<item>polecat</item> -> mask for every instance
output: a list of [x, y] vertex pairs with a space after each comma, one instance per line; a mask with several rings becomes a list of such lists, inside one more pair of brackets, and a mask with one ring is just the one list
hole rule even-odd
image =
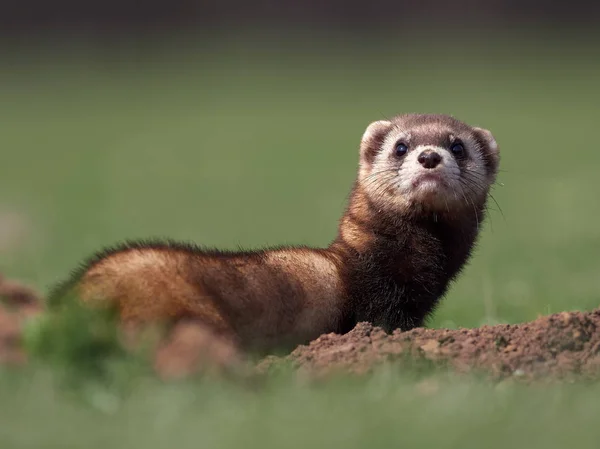
[[398, 328], [405, 330], [422, 325], [467, 261], [477, 239], [490, 188], [495, 181], [499, 163], [499, 149], [491, 133], [485, 129], [472, 127], [447, 115], [408, 114], [371, 123], [362, 136], [358, 174], [336, 238], [327, 248], [283, 247], [244, 252], [217, 251], [169, 241], [129, 242], [101, 252], [89, 260], [52, 294], [51, 299], [73, 290], [85, 302], [108, 301], [117, 306], [124, 322], [140, 322], [188, 319], [200, 321], [232, 339], [243, 348], [266, 350], [306, 343], [323, 333], [349, 331], [357, 322], [368, 321], [389, 331]]

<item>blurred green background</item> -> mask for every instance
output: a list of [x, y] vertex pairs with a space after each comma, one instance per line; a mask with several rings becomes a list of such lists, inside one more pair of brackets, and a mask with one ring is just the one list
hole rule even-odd
[[600, 304], [600, 228], [597, 221], [600, 217], [597, 137], [600, 61], [598, 47], [590, 40], [529, 36], [495, 39], [405, 42], [398, 36], [360, 37], [329, 35], [295, 38], [256, 33], [243, 40], [226, 37], [165, 39], [148, 45], [132, 40], [109, 46], [67, 43], [11, 48], [0, 75], [0, 134], [3, 143], [0, 170], [0, 270], [45, 290], [97, 249], [124, 239], [161, 236], [194, 241], [202, 245], [229, 248], [284, 244], [327, 245], [333, 237], [356, 171], [359, 138], [370, 121], [403, 112], [446, 112], [494, 132], [502, 152], [501, 172], [493, 194], [503, 213], [493, 201], [477, 253], [431, 322], [433, 326], [475, 326], [487, 323], [523, 321], [561, 310], [590, 309]]
[[[590, 310], [600, 305], [600, 153], [598, 146], [600, 55], [599, 40], [588, 33], [530, 27], [487, 29], [483, 20], [478, 30], [467, 36], [456, 23], [441, 21], [443, 25], [397, 34], [392, 27], [359, 33], [325, 30], [249, 31], [107, 39], [31, 36], [0, 41], [0, 273], [32, 283], [44, 292], [95, 250], [127, 238], [169, 237], [221, 248], [251, 248], [282, 244], [327, 245], [333, 237], [357, 168], [359, 139], [370, 121], [403, 112], [445, 112], [492, 131], [501, 147], [502, 169], [493, 195], [503, 212], [492, 202], [478, 250], [429, 325], [455, 327], [531, 320], [542, 314], [575, 309]], [[82, 394], [83, 404], [56, 389], [51, 369], [0, 373], [0, 448], [133, 447], [155, 448], [308, 447], [544, 448], [597, 447], [598, 383], [546, 386], [494, 385], [480, 379], [383, 369], [361, 381], [340, 381], [314, 387], [278, 378], [257, 389], [211, 381], [167, 385], [131, 374], [128, 383], [136, 385], [130, 397], [91, 388]]]

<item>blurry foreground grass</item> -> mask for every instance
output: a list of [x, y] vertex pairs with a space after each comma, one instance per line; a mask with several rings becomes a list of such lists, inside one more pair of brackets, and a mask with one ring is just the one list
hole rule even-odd
[[260, 448], [402, 447], [421, 448], [491, 448], [522, 447], [543, 449], [568, 447], [595, 448], [600, 435], [597, 423], [600, 384], [576, 384], [556, 386], [551, 388], [504, 384], [494, 386], [475, 379], [439, 375], [419, 379], [388, 367], [363, 380], [340, 379], [323, 386], [304, 386], [287, 378], [274, 378], [262, 388], [252, 389], [228, 383], [193, 381], [166, 385], [148, 377], [135, 377], [135, 387], [123, 399], [105, 390], [91, 391], [89, 404], [84, 405], [56, 391], [50, 372], [43, 370], [24, 373], [0, 373], [0, 444], [3, 449], [84, 447], [89, 448], [232, 448], [237, 447]]
[[427, 364], [382, 365], [367, 377], [355, 378], [340, 375], [323, 383], [308, 383], [285, 369], [273, 371], [264, 383], [198, 377], [165, 384], [152, 375], [142, 357], [127, 355], [117, 342], [114, 316], [108, 311], [86, 309], [69, 300], [42, 317], [28, 322], [25, 342], [32, 361], [28, 368], [15, 370], [0, 367], [0, 445], [3, 449], [40, 448], [200, 448], [329, 448], [333, 447], [490, 448], [521, 447], [547, 449], [574, 445], [579, 448], [595, 448], [600, 435], [597, 420], [600, 382], [550, 385], [524, 385], [508, 380], [494, 384], [474, 376], [458, 376]]
[[109, 308], [91, 308], [86, 306], [74, 296], [66, 295], [52, 308], [27, 320], [23, 328], [23, 343], [26, 351], [33, 361], [52, 367], [61, 386], [76, 392], [82, 387], [84, 392], [89, 386], [105, 389], [124, 385], [123, 381], [118, 381], [121, 367], [134, 368], [139, 360], [132, 354], [128, 354], [121, 342], [118, 330], [116, 310]]
[[[31, 51], [8, 59], [0, 73], [0, 127], [2, 159], [0, 166], [0, 271], [43, 288], [65, 277], [82, 256], [119, 239], [162, 235], [227, 248], [293, 243], [324, 245], [332, 238], [355, 172], [359, 138], [368, 122], [400, 112], [443, 112], [491, 129], [501, 146], [503, 171], [494, 194], [504, 213], [492, 212], [476, 255], [435, 316], [433, 326], [475, 326], [485, 323], [525, 321], [553, 311], [596, 308], [600, 303], [600, 214], [597, 136], [600, 66], [597, 48], [589, 39], [562, 45], [551, 39], [507, 41], [503, 38], [486, 49], [475, 43], [417, 48], [398, 40], [339, 41], [303, 48], [284, 42], [261, 48], [240, 42], [202, 43], [193, 51], [165, 49], [144, 54], [87, 49], [73, 54]], [[385, 447], [530, 448], [597, 447], [600, 384], [581, 384], [550, 387], [496, 386], [471, 378], [455, 378], [442, 373], [413, 376], [389, 367], [362, 381], [344, 379], [322, 386], [305, 386], [283, 376], [256, 390], [228, 383], [200, 381], [163, 385], [113, 347], [109, 328], [94, 335], [94, 318], [76, 314], [65, 320], [48, 321], [42, 333], [29, 335], [37, 367], [17, 372], [0, 371], [0, 448], [135, 447], [153, 448], [270, 447]], [[64, 372], [75, 368], [85, 391], [83, 404], [66, 394]], [[93, 381], [101, 372], [108, 373], [108, 383]], [[112, 359], [119, 375], [103, 364]]]

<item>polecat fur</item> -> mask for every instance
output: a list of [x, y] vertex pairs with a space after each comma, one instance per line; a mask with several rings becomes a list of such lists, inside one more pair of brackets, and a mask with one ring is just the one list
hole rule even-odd
[[340, 221], [337, 236], [327, 248], [281, 247], [242, 252], [219, 251], [171, 241], [141, 241], [127, 242], [100, 252], [87, 261], [50, 295], [56, 297], [71, 291], [87, 303], [107, 302], [116, 305], [124, 322], [195, 320], [234, 340], [240, 347], [264, 351], [306, 343], [324, 333], [349, 331], [357, 322], [368, 321], [389, 331], [399, 328], [404, 330], [423, 325], [471, 255], [484, 217], [490, 188], [495, 183], [499, 162], [499, 148], [492, 134], [484, 129], [470, 126], [450, 116], [430, 114], [407, 114], [371, 123], [361, 137], [358, 173], [345, 212]]

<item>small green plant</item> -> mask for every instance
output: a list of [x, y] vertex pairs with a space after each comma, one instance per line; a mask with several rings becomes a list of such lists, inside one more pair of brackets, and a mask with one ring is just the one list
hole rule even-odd
[[117, 311], [113, 308], [99, 308], [86, 306], [73, 295], [63, 296], [62, 300], [43, 313], [25, 323], [23, 336], [25, 349], [32, 361], [48, 365], [58, 377], [63, 386], [88, 393], [93, 392], [91, 399], [96, 402], [100, 396], [105, 397], [128, 384], [132, 378], [132, 369], [140, 367], [141, 360], [123, 346], [117, 319]]

